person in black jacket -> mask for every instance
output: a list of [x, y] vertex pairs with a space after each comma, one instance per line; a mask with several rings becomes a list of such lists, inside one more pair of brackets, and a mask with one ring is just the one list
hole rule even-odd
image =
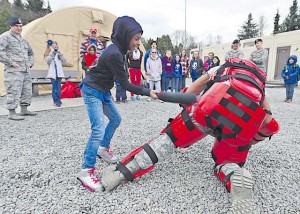
[[[134, 85], [128, 82], [128, 73], [125, 67], [125, 56], [128, 50], [132, 51], [139, 47], [141, 43], [141, 36], [143, 32], [142, 28], [138, 22], [132, 17], [124, 16], [116, 19], [114, 23], [111, 38], [113, 43], [104, 50], [98, 61], [97, 66], [93, 68], [88, 72], [82, 82], [81, 87], [82, 94], [90, 121], [92, 131], [84, 152], [84, 160], [82, 166], [82, 168], [77, 177], [84, 187], [92, 191], [97, 191], [102, 189], [100, 182], [95, 173], [96, 156], [100, 157], [109, 162], [116, 163], [118, 160], [117, 156], [113, 155], [110, 149], [110, 142], [121, 121], [121, 117], [111, 98], [110, 90], [114, 85], [114, 80], [117, 79], [122, 87], [123, 88], [135, 94], [150, 96], [155, 99], [157, 98], [156, 91]], [[109, 121], [106, 126], [104, 120], [104, 115], [108, 117]]]

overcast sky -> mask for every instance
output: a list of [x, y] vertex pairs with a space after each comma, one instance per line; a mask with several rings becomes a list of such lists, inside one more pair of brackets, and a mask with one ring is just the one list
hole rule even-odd
[[[236, 37], [237, 31], [247, 18], [248, 14], [252, 13], [254, 20], [258, 21], [259, 17], [265, 15], [267, 27], [265, 35], [269, 35], [273, 30], [274, 17], [278, 8], [281, 16], [281, 21], [287, 16], [293, 0], [238, 0], [240, 1], [232, 0], [186, 0], [187, 22], [186, 28], [189, 33], [196, 38], [196, 41], [202, 41], [206, 43], [209, 35], [215, 36], [222, 35], [222, 42], [232, 42]], [[53, 11], [67, 7], [76, 6], [89, 6], [99, 8], [107, 11], [117, 16], [121, 16], [126, 15], [134, 17], [143, 27], [145, 38], [155, 38], [164, 34], [172, 35], [175, 30], [185, 30], [185, 0], [49, 0]]]

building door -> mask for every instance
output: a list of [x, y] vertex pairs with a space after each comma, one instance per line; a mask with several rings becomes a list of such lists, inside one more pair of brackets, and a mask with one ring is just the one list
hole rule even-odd
[[274, 79], [281, 79], [281, 72], [288, 59], [290, 55], [290, 46], [286, 46], [288, 47], [278, 47], [277, 50], [276, 65], [276, 69]]

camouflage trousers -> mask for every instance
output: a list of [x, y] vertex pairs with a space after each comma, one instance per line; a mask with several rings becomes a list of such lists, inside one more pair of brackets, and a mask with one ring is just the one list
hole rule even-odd
[[[162, 134], [157, 137], [151, 140], [149, 144], [152, 149], [155, 153], [159, 161], [161, 161], [172, 154], [175, 149], [175, 145], [167, 134]], [[145, 151], [146, 150], [142, 150], [140, 153], [136, 154], [134, 158], [141, 169], [145, 169], [153, 165], [153, 163], [149, 156]]]
[[30, 74], [27, 72], [5, 72], [4, 75], [4, 82], [6, 91], [6, 95], [7, 99], [6, 105], [8, 110], [16, 109], [19, 104], [22, 106], [28, 106], [31, 104], [32, 90], [32, 83]]

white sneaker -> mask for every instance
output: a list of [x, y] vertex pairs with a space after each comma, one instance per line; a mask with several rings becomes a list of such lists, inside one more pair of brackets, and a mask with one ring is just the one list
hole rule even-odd
[[160, 100], [159, 101], [160, 103], [164, 103], [164, 101]]
[[232, 206], [227, 214], [244, 213], [250, 214], [255, 213], [256, 207], [255, 209], [255, 204], [253, 199], [252, 192], [253, 181], [250, 172], [245, 169], [241, 168], [242, 169], [235, 170], [233, 174], [230, 179], [231, 181], [231, 188], [232, 202]]
[[113, 163], [117, 163], [119, 160], [118, 156], [112, 154], [112, 153], [109, 147], [108, 148], [104, 147], [101, 147], [100, 145], [97, 156], [100, 158], [102, 158], [108, 162]]
[[151, 98], [148, 98], [147, 101], [150, 102], [151, 100]]
[[101, 184], [99, 179], [95, 173], [95, 169], [97, 168], [88, 168], [86, 169], [80, 169], [82, 170], [78, 173], [77, 178], [82, 184], [84, 187], [93, 192], [102, 190], [103, 188]]

